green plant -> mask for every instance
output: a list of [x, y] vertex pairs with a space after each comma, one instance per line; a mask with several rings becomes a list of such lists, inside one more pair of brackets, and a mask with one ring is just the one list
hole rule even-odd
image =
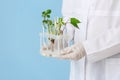
[[60, 30], [62, 26], [65, 26], [65, 21], [64, 23], [63, 18], [58, 18], [55, 22], [56, 34], [60, 35], [61, 34], [61, 30]]
[[78, 19], [74, 18], [70, 18], [70, 23], [75, 27], [79, 29], [78, 24], [79, 23], [81, 23]]
[[59, 34], [61, 33], [60, 29], [62, 26], [66, 26], [67, 23], [69, 23], [73, 25], [75, 27], [79, 29], [78, 24], [81, 23], [77, 18], [73, 18], [75, 17], [69, 19], [70, 22], [65, 22], [64, 23], [63, 18], [56, 18], [58, 19], [54, 21], [50, 19], [51, 15], [51, 11], [52, 13], [51, 9], [49, 9], [42, 12], [43, 21], [42, 21], [44, 28], [48, 30], [48, 33], [53, 34], [61, 35]]
[[42, 22], [45, 29], [48, 29], [48, 31], [50, 34], [54, 25], [52, 20], [50, 20], [50, 16], [51, 18], [50, 13], [51, 15], [51, 10], [49, 9], [47, 10], [42, 12], [43, 21]]

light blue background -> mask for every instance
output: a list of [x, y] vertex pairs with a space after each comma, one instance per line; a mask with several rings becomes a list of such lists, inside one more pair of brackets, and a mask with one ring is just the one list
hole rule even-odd
[[49, 8], [53, 10], [53, 16], [57, 15], [60, 16], [61, 16], [61, 12], [62, 0], [0, 0], [0, 80], [68, 80], [69, 78], [69, 61], [60, 60], [49, 58], [44, 57], [40, 55], [39, 50], [39, 35], [41, 22], [41, 12], [44, 10]]

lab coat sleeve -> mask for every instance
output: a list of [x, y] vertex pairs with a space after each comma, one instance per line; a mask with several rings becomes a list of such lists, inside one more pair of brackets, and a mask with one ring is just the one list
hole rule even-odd
[[101, 35], [94, 39], [84, 41], [83, 44], [86, 51], [88, 62], [94, 62], [104, 59], [108, 57], [112, 57], [111, 56], [119, 53], [120, 51], [120, 27], [116, 27], [109, 29], [105, 32], [104, 31]]

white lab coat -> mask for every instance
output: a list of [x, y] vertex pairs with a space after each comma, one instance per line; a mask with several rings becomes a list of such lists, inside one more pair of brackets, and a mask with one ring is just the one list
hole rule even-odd
[[87, 62], [85, 62], [85, 58], [83, 58], [78, 61], [71, 61], [70, 80], [120, 80], [120, 0], [63, 0], [62, 11], [63, 16], [67, 18], [70, 17], [75, 17], [81, 20], [81, 22], [83, 23], [79, 24], [80, 30], [78, 29], [74, 29], [74, 28], [70, 26], [66, 26], [69, 27], [68, 30], [68, 31], [73, 32], [75, 33], [70, 33], [74, 35], [74, 41], [75, 43], [79, 42], [83, 42], [84, 47], [86, 51], [87, 58]]

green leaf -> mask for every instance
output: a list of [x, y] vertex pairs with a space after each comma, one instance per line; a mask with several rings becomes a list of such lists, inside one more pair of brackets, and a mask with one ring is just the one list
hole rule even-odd
[[43, 20], [43, 23], [47, 24], [47, 20]]
[[60, 18], [58, 19], [60, 23], [61, 22], [63, 21], [63, 18]]
[[49, 9], [45, 12], [48, 14], [52, 13], [51, 12], [51, 9]]
[[48, 18], [50, 18], [50, 15], [47, 15]]
[[64, 24], [66, 23], [62, 22], [63, 25], [66, 25]]
[[75, 18], [72, 18], [70, 19], [76, 23], [80, 23], [80, 21], [79, 20]]
[[52, 20], [48, 20], [48, 24], [51, 25], [52, 25]]
[[46, 16], [45, 15], [45, 11], [42, 12], [42, 17]]
[[79, 23], [81, 23], [78, 19], [74, 18], [70, 18], [70, 23], [75, 27], [79, 29], [78, 24]]
[[45, 14], [45, 11], [43, 11], [42, 14]]

